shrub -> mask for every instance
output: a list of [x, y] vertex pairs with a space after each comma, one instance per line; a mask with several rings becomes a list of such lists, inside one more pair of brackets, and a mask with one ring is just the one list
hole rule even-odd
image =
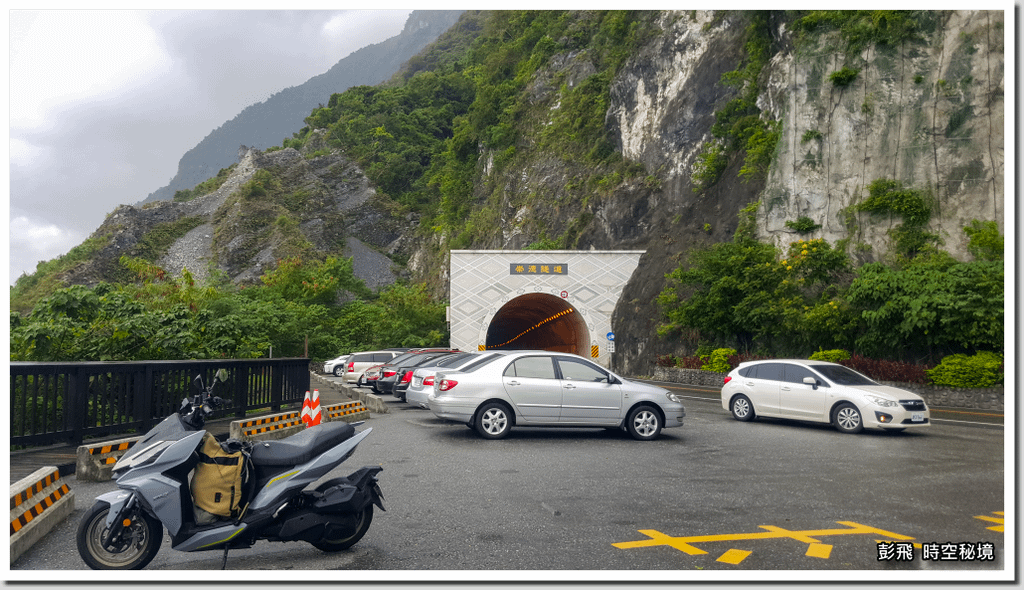
[[808, 233], [816, 230], [821, 227], [820, 224], [816, 224], [814, 220], [806, 216], [801, 216], [796, 221], [788, 220], [785, 222], [785, 226], [799, 233]]
[[845, 67], [840, 70], [834, 72], [830, 74], [829, 79], [835, 86], [842, 87], [847, 86], [855, 80], [858, 75], [860, 70]]
[[938, 366], [926, 372], [934, 384], [955, 387], [991, 387], [999, 384], [1003, 379], [1003, 356], [993, 352], [981, 351], [972, 356], [961, 354], [946, 356]]
[[846, 351], [841, 349], [823, 350], [819, 348], [820, 350], [810, 355], [809, 360], [816, 360], [837, 363], [847, 360], [851, 358], [850, 354]]
[[696, 356], [690, 356], [688, 357], [679, 357], [675, 358], [675, 367], [686, 369], [701, 369], [704, 363], [704, 359]]
[[901, 361], [892, 361], [867, 358], [853, 353], [849, 360], [845, 360], [840, 363], [875, 380], [906, 383], [928, 384], [928, 376], [926, 372], [930, 367], [926, 365], [918, 365]]
[[701, 367], [701, 369], [720, 373], [728, 373], [732, 368], [729, 362], [730, 357], [737, 355], [737, 350], [730, 348], [718, 348], [712, 352], [705, 363]]
[[659, 355], [656, 361], [656, 365], [660, 367], [669, 367], [674, 366], [675, 361], [672, 355]]

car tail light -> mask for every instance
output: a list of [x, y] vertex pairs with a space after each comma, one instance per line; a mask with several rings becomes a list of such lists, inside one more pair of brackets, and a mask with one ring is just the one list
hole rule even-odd
[[423, 384], [425, 386], [432, 386], [435, 384], [435, 380], [434, 376], [429, 376], [425, 378], [424, 377]]
[[731, 381], [732, 377], [730, 376], [725, 376], [724, 378], [723, 385], [724, 385]]
[[442, 379], [438, 388], [441, 391], [448, 391], [454, 388], [459, 382], [453, 380], [447, 379]]
[[348, 365], [347, 370], [349, 372], [353, 372], [354, 370], [354, 362], [350, 362]]
[[412, 378], [412, 371], [408, 371], [403, 374], [401, 381], [403, 383], [410, 383]]
[[397, 371], [391, 370], [383, 370], [382, 373], [381, 377], [385, 378], [393, 376], [397, 374]]

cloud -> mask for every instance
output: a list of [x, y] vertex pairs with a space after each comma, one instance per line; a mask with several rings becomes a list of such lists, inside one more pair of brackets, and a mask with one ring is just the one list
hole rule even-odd
[[12, 127], [47, 125], [52, 120], [52, 111], [70, 109], [84, 101], [93, 101], [125, 94], [154, 82], [153, 71], [159, 71], [167, 62], [167, 57], [160, 50], [155, 31], [147, 24], [140, 11], [85, 10], [24, 11], [17, 10], [10, 13], [11, 47], [10, 72], [11, 94], [10, 110]]

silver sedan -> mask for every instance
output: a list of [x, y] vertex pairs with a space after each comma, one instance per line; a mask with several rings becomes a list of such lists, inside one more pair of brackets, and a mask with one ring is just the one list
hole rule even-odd
[[513, 426], [591, 427], [623, 428], [636, 440], [654, 440], [666, 428], [682, 426], [685, 413], [680, 397], [662, 388], [627, 380], [580, 356], [548, 351], [507, 351], [468, 371], [438, 371], [433, 390], [427, 402], [431, 411], [440, 418], [465, 423], [477, 431], [483, 438], [498, 439], [506, 437]]

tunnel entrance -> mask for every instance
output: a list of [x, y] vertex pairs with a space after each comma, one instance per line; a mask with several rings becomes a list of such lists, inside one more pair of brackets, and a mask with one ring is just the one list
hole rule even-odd
[[532, 293], [517, 297], [507, 302], [495, 313], [488, 326], [485, 345], [487, 350], [546, 350], [572, 353], [590, 357], [590, 340], [586, 323], [579, 312], [564, 299], [545, 293]]

